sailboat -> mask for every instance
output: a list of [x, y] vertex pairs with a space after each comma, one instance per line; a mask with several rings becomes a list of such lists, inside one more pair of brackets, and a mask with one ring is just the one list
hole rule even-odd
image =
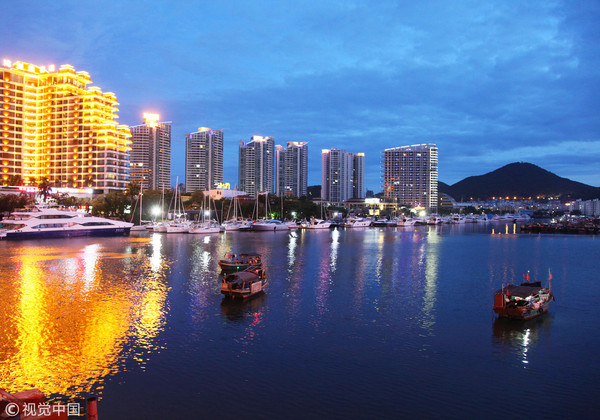
[[177, 185], [175, 189], [175, 194], [173, 198], [173, 220], [167, 224], [166, 229], [166, 233], [188, 233], [190, 227], [190, 223], [186, 220], [186, 215], [183, 209], [183, 205], [181, 195], [179, 191], [178, 182], [178, 177], [177, 179]]
[[[280, 220], [272, 219], [274, 220], [267, 220], [268, 214], [268, 193], [266, 190], [264, 193], [260, 193], [257, 195], [264, 194], [265, 196], [265, 219], [262, 221], [254, 223], [252, 229], [256, 231], [269, 231], [288, 230], [290, 229], [288, 225]], [[257, 197], [257, 203], [258, 201], [258, 195]]]
[[[208, 210], [203, 209], [202, 214], [202, 222], [197, 222], [191, 225], [188, 232], [192, 234], [212, 234], [220, 232], [220, 226], [212, 221], [209, 216], [207, 220], [206, 216], [206, 212], [210, 215], [210, 194], [208, 197], [208, 206], [206, 207]], [[206, 198], [203, 200], [206, 201]]]
[[142, 205], [143, 189], [143, 185], [140, 190], [140, 192], [132, 213], [132, 218], [131, 222], [133, 223], [133, 218], [135, 214], [135, 209], [136, 211], [138, 200], [140, 205], [139, 214], [139, 224], [131, 227], [130, 231], [146, 231], [148, 230], [145, 224], [143, 223], [147, 223], [142, 220]]
[[[237, 194], [232, 198], [233, 211], [233, 215], [232, 219], [228, 219], [227, 221], [223, 222], [223, 226], [226, 231], [238, 231], [243, 226], [243, 222], [238, 218], [238, 209], [240, 205], [238, 199]], [[229, 212], [231, 209], [231, 205], [228, 211], [228, 218], [229, 216]], [[240, 209], [240, 215], [241, 213], [241, 207]]]

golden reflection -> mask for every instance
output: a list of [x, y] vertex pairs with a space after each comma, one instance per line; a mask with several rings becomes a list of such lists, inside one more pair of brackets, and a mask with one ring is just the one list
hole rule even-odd
[[[47, 394], [61, 394], [74, 397], [90, 391], [93, 386], [102, 389], [103, 378], [123, 368], [121, 361], [130, 357], [144, 364], [148, 353], [157, 347], [153, 342], [164, 326], [168, 288], [165, 282], [164, 275], [168, 267], [160, 255], [160, 248], [154, 243], [149, 257], [143, 252], [121, 253], [107, 250], [98, 244], [86, 246], [82, 250], [28, 246], [15, 251], [11, 261], [10, 273], [0, 273], [0, 284], [7, 292], [8, 299], [0, 308], [0, 387], [12, 392], [35, 387]], [[139, 245], [145, 247], [147, 242], [128, 244], [133, 251]]]

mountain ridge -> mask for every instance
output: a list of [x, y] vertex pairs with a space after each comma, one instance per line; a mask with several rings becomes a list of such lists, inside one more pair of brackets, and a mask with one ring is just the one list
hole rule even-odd
[[514, 162], [482, 175], [471, 176], [451, 185], [438, 181], [438, 191], [449, 195], [458, 201], [477, 200], [484, 200], [502, 197], [534, 198], [539, 196], [550, 197], [559, 197], [563, 200], [600, 198], [600, 187], [595, 187], [559, 176], [536, 165], [526, 162]]

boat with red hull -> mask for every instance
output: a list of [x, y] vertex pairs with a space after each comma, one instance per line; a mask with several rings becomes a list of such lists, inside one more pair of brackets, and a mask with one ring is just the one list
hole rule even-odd
[[548, 311], [550, 302], [554, 300], [554, 296], [550, 288], [545, 288], [541, 286], [541, 282], [525, 282], [520, 285], [513, 285], [509, 284], [501, 289], [495, 292], [493, 311], [500, 317], [522, 320], [528, 320], [544, 314]]

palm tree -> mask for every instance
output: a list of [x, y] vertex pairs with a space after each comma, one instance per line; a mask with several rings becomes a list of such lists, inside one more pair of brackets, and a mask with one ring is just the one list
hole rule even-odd
[[7, 181], [7, 185], [12, 186], [18, 186], [22, 185], [22, 177], [19, 175], [12, 175], [8, 177]]
[[131, 181], [127, 186], [125, 191], [125, 195], [130, 198], [130, 203], [133, 204], [133, 199], [140, 195], [141, 187], [139, 183], [135, 181]]
[[48, 179], [49, 178], [43, 177], [42, 177], [38, 183], [37, 188], [38, 186], [38, 194], [42, 196], [43, 197], [43, 201], [46, 202], [47, 198], [50, 194], [51, 189], [52, 185]]

